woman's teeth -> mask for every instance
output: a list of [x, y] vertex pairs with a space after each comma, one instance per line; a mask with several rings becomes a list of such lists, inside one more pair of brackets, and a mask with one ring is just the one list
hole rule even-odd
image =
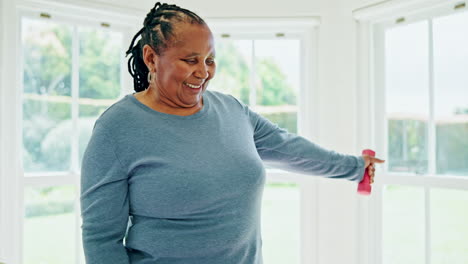
[[191, 88], [196, 89], [201, 87], [201, 85], [194, 85], [187, 83], [184, 84]]

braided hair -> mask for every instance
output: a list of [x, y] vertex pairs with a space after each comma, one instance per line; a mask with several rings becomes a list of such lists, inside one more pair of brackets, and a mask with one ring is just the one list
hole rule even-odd
[[[132, 40], [129, 48], [126, 52], [126, 56], [130, 55], [128, 62], [128, 70], [134, 81], [134, 89], [137, 93], [148, 88], [149, 84], [147, 78], [149, 71], [143, 59], [143, 47], [147, 44], [151, 46], [157, 55], [161, 55], [169, 46], [174, 36], [174, 24], [183, 22], [185, 23], [205, 25], [205, 21], [193, 12], [179, 7], [175, 5], [163, 4], [157, 2], [147, 15], [143, 24], [143, 28], [138, 31]], [[142, 37], [135, 43], [136, 39], [140, 36]]]

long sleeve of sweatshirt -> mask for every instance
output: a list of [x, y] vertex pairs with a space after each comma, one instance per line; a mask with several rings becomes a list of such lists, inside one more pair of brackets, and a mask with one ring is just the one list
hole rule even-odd
[[262, 116], [250, 110], [247, 106], [243, 105], [245, 111], [249, 117], [254, 131], [254, 141], [258, 152], [261, 158], [266, 164], [289, 171], [296, 172], [304, 174], [320, 176], [328, 178], [345, 179], [352, 181], [360, 181], [364, 174], [364, 161], [362, 157], [342, 154], [324, 148], [312, 142], [301, 136], [291, 133], [286, 130], [279, 127]]
[[81, 189], [81, 210], [83, 221], [82, 228], [83, 244], [85, 251], [86, 263], [89, 264], [128, 264], [129, 260], [123, 241], [128, 221], [129, 209], [127, 175], [120, 162], [114, 150], [115, 146], [110, 136], [106, 132], [104, 128], [98, 123], [94, 126], [94, 130], [82, 162]]

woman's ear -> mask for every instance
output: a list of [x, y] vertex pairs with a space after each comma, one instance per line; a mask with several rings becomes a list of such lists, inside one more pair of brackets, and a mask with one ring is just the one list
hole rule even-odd
[[144, 62], [150, 71], [151, 72], [155, 72], [156, 68], [156, 64], [158, 59], [158, 55], [156, 54], [154, 50], [150, 45], [146, 44], [143, 47], [143, 58]]

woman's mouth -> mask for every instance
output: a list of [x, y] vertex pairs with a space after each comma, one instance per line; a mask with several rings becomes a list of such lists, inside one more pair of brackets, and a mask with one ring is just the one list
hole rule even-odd
[[197, 84], [192, 84], [185, 82], [184, 83], [185, 85], [192, 89], [197, 89], [201, 88], [203, 84], [195, 85]]

